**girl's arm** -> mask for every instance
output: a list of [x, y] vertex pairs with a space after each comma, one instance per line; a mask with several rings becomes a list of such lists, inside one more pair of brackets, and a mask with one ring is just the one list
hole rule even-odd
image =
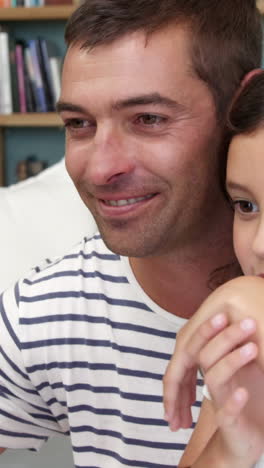
[[211, 438], [217, 429], [215, 420], [215, 416], [211, 401], [205, 398], [202, 404], [200, 414], [196, 425], [188, 445], [186, 448], [178, 466], [178, 468], [186, 468], [190, 466], [197, 460], [204, 450], [208, 443]]

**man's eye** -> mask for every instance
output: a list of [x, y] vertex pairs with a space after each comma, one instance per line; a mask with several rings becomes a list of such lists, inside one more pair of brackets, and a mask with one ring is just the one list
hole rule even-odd
[[254, 213], [258, 212], [259, 210], [258, 206], [254, 203], [250, 201], [246, 200], [237, 200], [233, 201], [234, 210], [238, 212], [243, 214]]
[[146, 126], [151, 126], [158, 125], [165, 122], [167, 120], [166, 117], [158, 116], [160, 115], [150, 114], [143, 114], [139, 116], [138, 115], [137, 122]]
[[70, 119], [65, 122], [65, 126], [66, 128], [75, 129], [79, 129], [93, 127], [94, 125], [90, 122], [87, 120], [75, 118], [76, 119]]

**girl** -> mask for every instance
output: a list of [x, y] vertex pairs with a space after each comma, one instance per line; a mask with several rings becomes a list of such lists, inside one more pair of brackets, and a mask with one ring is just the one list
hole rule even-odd
[[[226, 190], [234, 210], [234, 225], [233, 236], [236, 255], [245, 276], [231, 281], [218, 288], [203, 304], [178, 335], [175, 351], [164, 378], [164, 395], [165, 417], [168, 421], [172, 430], [189, 427], [192, 421], [190, 408], [195, 399], [195, 383], [198, 366], [202, 370], [207, 386], [204, 390], [205, 396], [198, 423], [179, 466], [183, 467], [192, 466], [197, 468], [210, 466], [240, 468], [251, 468], [258, 460], [257, 467], [264, 467], [264, 407], [263, 403], [264, 383], [264, 203], [264, 72], [262, 71], [253, 76], [243, 87], [233, 104], [228, 119], [228, 126], [232, 139], [229, 147], [226, 174]], [[211, 458], [203, 458], [203, 450], [206, 445], [206, 455], [211, 454]], [[219, 451], [222, 457], [220, 461]]]

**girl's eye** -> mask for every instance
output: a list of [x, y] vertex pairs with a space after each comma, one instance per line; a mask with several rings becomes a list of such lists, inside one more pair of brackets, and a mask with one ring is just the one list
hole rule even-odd
[[161, 116], [153, 114], [143, 114], [137, 117], [137, 122], [146, 126], [153, 126], [158, 125], [163, 123], [167, 121], [166, 117]]
[[259, 210], [258, 206], [254, 203], [250, 201], [246, 200], [234, 200], [233, 203], [234, 210], [240, 213], [245, 214], [249, 214], [258, 212]]

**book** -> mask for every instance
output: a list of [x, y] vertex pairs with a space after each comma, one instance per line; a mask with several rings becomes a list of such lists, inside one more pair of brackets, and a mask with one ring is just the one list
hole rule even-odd
[[27, 72], [28, 78], [30, 85], [32, 93], [32, 97], [34, 110], [36, 112], [41, 112], [41, 109], [38, 100], [38, 93], [34, 74], [34, 70], [33, 66], [32, 59], [29, 48], [26, 45], [24, 52], [25, 65]]
[[37, 41], [38, 50], [38, 54], [43, 82], [45, 92], [48, 111], [54, 111], [55, 109], [56, 102], [55, 98], [55, 94], [51, 71], [49, 56], [47, 44], [46, 40], [42, 38], [38, 38]]
[[10, 0], [0, 0], [0, 8], [4, 7], [8, 7], [12, 6], [10, 4]]
[[25, 113], [27, 111], [26, 102], [26, 88], [25, 83], [24, 66], [23, 45], [20, 43], [16, 43], [15, 48], [16, 69], [17, 73], [18, 90], [19, 98], [19, 109], [21, 113]]
[[72, 0], [44, 0], [44, 4], [45, 6], [60, 5], [72, 5], [74, 4]]
[[55, 98], [56, 103], [59, 99], [61, 91], [61, 73], [62, 63], [62, 59], [58, 57], [50, 57], [50, 65], [53, 83]]
[[10, 50], [10, 66], [11, 80], [12, 100], [13, 112], [19, 112], [20, 110], [19, 96], [18, 87], [18, 81], [16, 63], [15, 49], [15, 45], [16, 45], [14, 40], [9, 40]]
[[40, 112], [47, 112], [48, 110], [45, 93], [43, 80], [41, 72], [40, 64], [39, 60], [38, 51], [37, 40], [35, 39], [30, 39], [27, 43], [30, 53], [32, 61], [32, 64], [34, 72], [34, 79], [36, 87], [37, 97], [38, 108], [40, 109]]
[[12, 100], [11, 79], [10, 64], [10, 60], [9, 41], [8, 32], [6, 31], [0, 30], [0, 68], [1, 72], [0, 77], [0, 114], [9, 114], [13, 112]]
[[[34, 92], [26, 61], [25, 53], [26, 49], [26, 45], [25, 41], [21, 40], [16, 40], [16, 44], [22, 47], [19, 51], [19, 55], [22, 55], [22, 57], [19, 57], [19, 67], [22, 69], [18, 71], [21, 75], [23, 72], [23, 80], [20, 78], [23, 84], [22, 83], [23, 93], [22, 91], [23, 99], [23, 103], [22, 107], [24, 112], [32, 112], [36, 111], [35, 99]], [[24, 109], [24, 99], [26, 103], [25, 110]]]
[[31, 78], [30, 78], [28, 69], [26, 63], [25, 50], [26, 52], [26, 46], [24, 45], [23, 49], [24, 67], [23, 71], [24, 71], [25, 88], [26, 100], [26, 106], [27, 112], [32, 112], [36, 111], [35, 96], [34, 97], [33, 84]]

